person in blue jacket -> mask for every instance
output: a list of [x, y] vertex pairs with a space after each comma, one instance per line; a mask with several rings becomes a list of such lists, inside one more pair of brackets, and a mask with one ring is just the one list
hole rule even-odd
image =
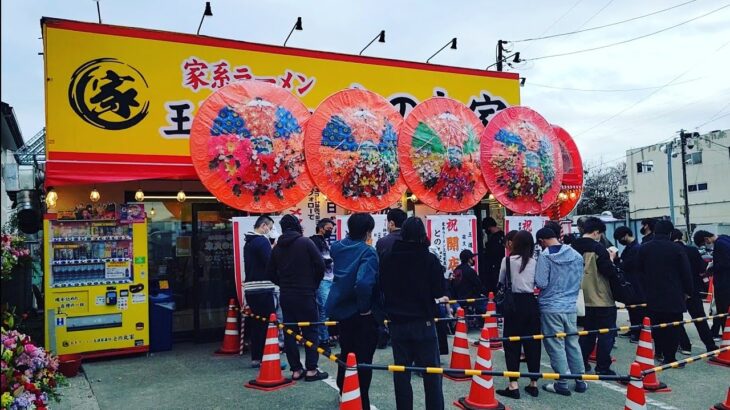
[[[348, 231], [347, 237], [331, 245], [330, 253], [333, 263], [333, 282], [326, 304], [326, 311], [330, 319], [338, 321], [340, 349], [340, 358], [345, 361], [349, 353], [355, 353], [358, 363], [371, 363], [376, 349], [378, 334], [377, 321], [373, 313], [377, 298], [375, 287], [378, 273], [378, 256], [375, 249], [369, 244], [374, 226], [374, 218], [366, 213], [351, 214], [347, 221]], [[372, 376], [372, 369], [358, 369], [362, 406], [365, 410], [370, 408], [368, 391]], [[337, 384], [342, 393], [344, 377], [344, 368], [338, 367]]]

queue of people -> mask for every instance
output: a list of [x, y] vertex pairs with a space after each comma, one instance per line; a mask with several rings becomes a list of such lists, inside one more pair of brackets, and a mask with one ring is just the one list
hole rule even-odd
[[[487, 254], [476, 255], [470, 250], [461, 251], [460, 262], [446, 281], [444, 268], [431, 249], [422, 219], [408, 216], [401, 209], [392, 209], [387, 216], [389, 234], [371, 246], [374, 218], [365, 212], [349, 215], [347, 237], [329, 245], [334, 223], [326, 218], [318, 223], [316, 236], [304, 238], [298, 219], [285, 215], [280, 222], [282, 233], [273, 249], [266, 235], [273, 229], [273, 220], [266, 216], [259, 217], [252, 232], [247, 234], [244, 248], [245, 274], [244, 292], [248, 305], [260, 315], [275, 312], [275, 289], [279, 289], [283, 319], [287, 322], [337, 320], [341, 359], [354, 352], [359, 363], [371, 363], [376, 349], [386, 347], [390, 338], [394, 365], [438, 368], [446, 337], [433, 318], [443, 316], [444, 301], [474, 298], [506, 286], [511, 290], [515, 306], [503, 313], [504, 337], [577, 332], [579, 309], [584, 330], [616, 327], [617, 314], [616, 301], [626, 297], [627, 286], [635, 303], [647, 303], [646, 309], [629, 310], [631, 325], [640, 324], [645, 314], [655, 323], [681, 320], [684, 311], [697, 318], [705, 315], [699, 291], [707, 266], [696, 248], [683, 244], [682, 235], [669, 221], [642, 220], [642, 244], [628, 227], [617, 227], [612, 238], [625, 247], [619, 255], [606, 236], [606, 224], [594, 216], [579, 220], [580, 238], [562, 236], [559, 224], [550, 223], [535, 233], [514, 230], [505, 235], [490, 217], [482, 223], [487, 237]], [[543, 339], [554, 372], [578, 374], [592, 371], [587, 359], [597, 344], [596, 375], [614, 375], [610, 357], [616, 332]], [[693, 238], [696, 245], [714, 248], [715, 297], [719, 312], [727, 311], [730, 282], [730, 237], [698, 230]], [[504, 351], [507, 370], [517, 372], [523, 358], [530, 373], [539, 373], [542, 348], [539, 339], [505, 343]], [[291, 337], [285, 337], [285, 350], [294, 380], [317, 381], [330, 376], [317, 368], [318, 355], [315, 349], [306, 349], [304, 366], [300, 363], [298, 343]], [[657, 356], [663, 364], [675, 361], [678, 349], [689, 354], [691, 346], [682, 326], [653, 330]], [[397, 409], [413, 409], [411, 372], [395, 372], [393, 376]], [[422, 374], [427, 409], [444, 409], [441, 375]], [[589, 385], [577, 379], [571, 389], [566, 379], [542, 385], [544, 391], [566, 396], [587, 391]], [[251, 329], [252, 367], [260, 365], [266, 327], [259, 323]], [[295, 329], [307, 339], [329, 348], [330, 338], [324, 326]], [[369, 392], [372, 370], [359, 369], [360, 393], [364, 409], [369, 407]], [[715, 350], [717, 331], [698, 321], [697, 330], [707, 350]], [[520, 399], [519, 380], [511, 377], [507, 386], [495, 393], [515, 399]], [[537, 380], [532, 378], [523, 390], [533, 397], [539, 396]], [[337, 386], [342, 389], [345, 371], [338, 369]], [[638, 330], [623, 335], [638, 343]], [[477, 257], [483, 263], [478, 272], [474, 268]], [[482, 314], [483, 304], [471, 305]]]

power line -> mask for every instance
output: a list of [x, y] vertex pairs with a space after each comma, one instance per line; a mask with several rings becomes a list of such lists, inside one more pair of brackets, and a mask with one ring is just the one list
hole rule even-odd
[[718, 118], [716, 118], [717, 116], [723, 112], [726, 108], [730, 106], [730, 102], [726, 104], [719, 110], [716, 113], [709, 117], [709, 119], [705, 122], [701, 124], [694, 128], [696, 129], [701, 127], [720, 118], [722, 118], [726, 116], [722, 116]]
[[591, 48], [549, 55], [542, 56], [529, 59], [525, 61], [533, 61], [545, 59], [565, 56], [584, 53], [594, 51], [628, 43], [652, 36], [681, 26], [715, 13], [724, 9], [730, 7], [729, 3], [724, 6], [701, 15], [666, 28], [640, 36], [621, 41]]
[[[691, 71], [700, 64], [704, 64], [704, 60], [698, 60], [693, 66], [676, 76], [671, 80], [662, 86], [646, 96], [640, 99], [631, 105], [623, 109], [609, 117], [586, 129], [576, 134], [576, 136], [581, 135], [598, 127], [632, 109], [636, 106], [645, 101], [665, 88], [669, 86]], [[712, 56], [730, 43], [730, 40], [713, 51]]]
[[616, 22], [607, 24], [605, 25], [597, 26], [585, 29], [562, 33], [546, 36], [542, 36], [542, 34], [538, 37], [509, 41], [513, 43], [541, 40], [576, 34], [589, 31], [600, 29], [617, 25], [637, 20], [665, 12], [697, 1], [698, 0], [691, 0], [665, 9], [663, 9], [647, 14]]
[[[555, 26], [555, 25], [565, 17], [576, 7], [584, 0], [577, 0], [571, 7], [558, 18], [544, 30], [543, 31], [539, 36], [542, 36]], [[523, 52], [528, 49], [529, 49], [530, 45], [523, 50]]]
[[605, 5], [592, 15], [582, 24], [578, 27], [578, 30], [582, 29], [589, 22], [601, 13], [608, 7], [612, 4], [614, 0], [609, 0]]
[[[530, 86], [535, 86], [545, 88], [560, 90], [582, 92], [605, 92], [609, 93], [616, 92], [626, 92], [641, 91], [657, 89], [663, 86], [654, 86], [634, 88], [618, 89], [589, 89], [566, 87], [553, 86], [545, 84], [530, 82], [526, 83]], [[704, 77], [698, 78], [680, 82], [670, 85], [675, 86], [697, 81], [703, 78]]]
[[716, 121], [723, 118], [730, 116], [730, 113], [726, 113], [726, 114], [720, 116], [709, 120], [698, 126], [695, 128], [699, 128], [705, 125]]

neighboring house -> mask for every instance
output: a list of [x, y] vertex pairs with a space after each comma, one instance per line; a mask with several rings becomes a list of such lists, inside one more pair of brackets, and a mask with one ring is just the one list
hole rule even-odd
[[[23, 144], [23, 139], [12, 107], [3, 101], [1, 104], [1, 145], [0, 160], [2, 163], [2, 173], [0, 179], [1, 214], [0, 215], [3, 225], [7, 220], [9, 211], [12, 207], [12, 201], [8, 196], [6, 190], [6, 177], [17, 178], [17, 169], [14, 154]], [[6, 171], [14, 175], [6, 175]]]
[[[684, 229], [684, 200], [681, 149], [676, 143], [670, 149], [663, 143], [635, 149], [628, 150], [626, 156], [628, 182], [626, 188], [629, 195], [629, 211], [631, 220], [638, 220], [649, 217], [669, 217], [668, 158], [671, 162], [675, 225]], [[719, 130], [701, 135], [697, 138], [691, 140], [693, 147], [687, 150], [686, 161], [688, 195], [690, 211], [690, 222], [694, 225], [721, 223], [730, 223], [730, 190], [728, 180], [730, 171], [730, 130]]]

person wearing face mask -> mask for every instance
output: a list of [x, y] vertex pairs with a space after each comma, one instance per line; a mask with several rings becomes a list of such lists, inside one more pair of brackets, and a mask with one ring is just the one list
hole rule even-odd
[[[330, 290], [334, 276], [332, 267], [333, 263], [330, 254], [329, 240], [331, 237], [334, 227], [334, 222], [328, 218], [324, 218], [319, 221], [316, 226], [316, 234], [310, 237], [319, 250], [325, 263], [325, 267], [324, 276], [318, 288], [316, 298], [319, 316], [319, 321], [325, 321], [327, 317], [325, 310], [325, 306]], [[331, 345], [329, 332], [326, 326], [319, 326], [319, 344], [323, 347], [330, 347]]]
[[[614, 233], [614, 239], [624, 247], [619, 258], [614, 259], [614, 263], [625, 273], [625, 277], [632, 285], [635, 291], [637, 297], [636, 304], [641, 304], [645, 303], [645, 296], [639, 278], [637, 271], [638, 255], [639, 245], [634, 236], [633, 232], [627, 226], [619, 226]], [[641, 325], [644, 316], [646, 316], [646, 309], [642, 307], [628, 309], [628, 312], [631, 326]], [[630, 338], [631, 343], [638, 343], [641, 328], [635, 328], [619, 336]]]
[[651, 241], [654, 237], [654, 233], [655, 225], [657, 221], [653, 218], [645, 218], [641, 220], [641, 225], [640, 234], [642, 235], [641, 244]]
[[[617, 310], [609, 281], [618, 274], [613, 261], [616, 257], [615, 251], [607, 249], [599, 242], [606, 229], [605, 223], [597, 217], [587, 217], [583, 223], [583, 236], [572, 242], [570, 246], [583, 256], [584, 264], [584, 275], [581, 287], [584, 295], [585, 307], [584, 330], [594, 330], [602, 328], [616, 328]], [[597, 360], [595, 372], [600, 375], [613, 375], [617, 374], [610, 368], [612, 362], [610, 354], [615, 342], [615, 331], [599, 335], [593, 334], [580, 337], [579, 341], [586, 370], [590, 369], [588, 358], [598, 339]]]
[[[454, 299], [463, 299], [478, 298], [482, 297], [481, 293], [482, 285], [477, 273], [473, 268], [476, 255], [470, 250], [466, 249], [461, 251], [460, 256], [461, 264], [454, 269], [451, 276], [451, 293]], [[486, 312], [486, 301], [479, 301], [471, 303], [461, 303], [462, 307], [473, 306], [475, 314], [482, 314]]]
[[[722, 234], [718, 235], [712, 233], [704, 230], [697, 230], [693, 236], [693, 241], [698, 247], [703, 246], [712, 249], [713, 259], [712, 263], [713, 267], [714, 297], [717, 309], [717, 313], [727, 313], [730, 305], [730, 236]], [[725, 318], [713, 320], [712, 332], [717, 338], [721, 331]]]
[[[245, 235], [245, 244], [243, 249], [244, 259], [244, 272], [245, 276], [243, 286], [246, 305], [256, 314], [267, 317], [276, 311], [274, 295], [276, 287], [266, 272], [266, 266], [269, 260], [272, 248], [267, 236], [275, 223], [269, 216], [263, 215], [256, 220], [253, 231], [249, 232]], [[251, 342], [251, 367], [259, 367], [261, 362], [267, 328], [267, 324], [253, 319], [249, 325]]]

